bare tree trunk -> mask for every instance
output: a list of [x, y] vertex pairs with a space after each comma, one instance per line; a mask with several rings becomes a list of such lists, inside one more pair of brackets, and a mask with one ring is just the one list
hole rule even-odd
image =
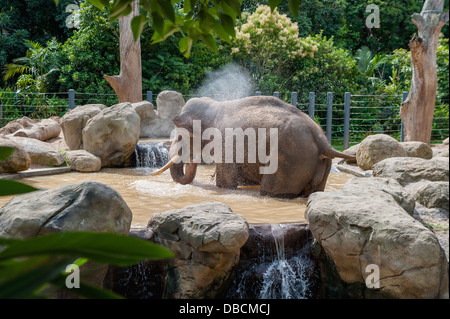
[[125, 17], [119, 18], [120, 40], [120, 74], [112, 76], [104, 75], [104, 77], [110, 84], [116, 93], [119, 99], [119, 102], [129, 102], [133, 103], [142, 101], [142, 75], [140, 39], [134, 40], [130, 24], [133, 17], [139, 15], [139, 0], [135, 0], [132, 5], [133, 10], [131, 14]]
[[430, 144], [433, 119], [437, 89], [437, 77], [436, 54], [439, 36], [441, 29], [449, 21], [449, 12], [442, 12], [445, 0], [426, 0], [420, 14], [416, 13], [412, 15], [412, 22], [418, 27], [418, 33], [414, 35], [409, 44], [411, 52], [411, 57], [413, 68], [411, 87], [408, 97], [401, 107], [400, 114], [404, 124], [405, 141], [420, 141]]

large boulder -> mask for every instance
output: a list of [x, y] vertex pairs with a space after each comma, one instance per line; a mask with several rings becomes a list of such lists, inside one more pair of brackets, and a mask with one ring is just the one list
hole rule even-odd
[[420, 186], [415, 193], [415, 200], [425, 207], [430, 208], [441, 208], [449, 211], [449, 182], [431, 182]]
[[411, 157], [400, 157], [398, 158], [388, 158], [376, 164], [373, 168], [373, 176], [382, 177], [394, 178], [403, 186], [409, 183], [417, 182], [423, 179], [431, 181], [449, 181], [449, 157], [435, 157], [429, 160]]
[[130, 103], [120, 103], [104, 109], [88, 121], [82, 132], [83, 149], [99, 157], [102, 163], [102, 167], [121, 167], [129, 159], [130, 155], [134, 153], [135, 148], [139, 139], [140, 131], [140, 125], [141, 119]]
[[406, 152], [400, 143], [395, 139], [388, 135], [382, 134], [374, 134], [376, 135], [371, 135], [366, 138], [360, 143], [358, 148], [356, 154], [357, 163], [360, 168], [364, 170], [368, 170], [372, 169], [373, 165], [387, 158], [396, 157], [403, 157], [408, 156]]
[[170, 137], [171, 132], [175, 127], [171, 120], [181, 112], [181, 110], [185, 103], [184, 99], [180, 93], [174, 91], [166, 90], [159, 93], [156, 101], [157, 111], [155, 111], [148, 117], [144, 119], [141, 124], [141, 137], [156, 138], [165, 138]]
[[33, 125], [39, 121], [39, 120], [35, 119], [31, 119], [26, 116], [22, 117], [9, 122], [5, 126], [0, 128], [0, 135], [7, 135], [12, 134], [19, 130]]
[[44, 166], [59, 166], [65, 163], [64, 157], [59, 149], [55, 146], [51, 144], [44, 142], [38, 140], [33, 138], [22, 137], [8, 136], [8, 139], [17, 143], [22, 146], [29, 155], [31, 159], [31, 163]]
[[83, 149], [82, 131], [86, 125], [87, 121], [102, 111], [106, 106], [102, 104], [87, 104], [85, 105], [81, 105], [72, 110], [69, 110], [63, 117], [61, 121], [61, 126], [67, 146], [72, 150]]
[[[118, 192], [103, 184], [89, 181], [65, 186], [50, 190], [42, 190], [16, 196], [0, 209], [0, 237], [19, 239], [25, 239], [56, 232], [80, 231], [117, 233], [127, 235], [131, 225], [132, 213]], [[80, 267], [80, 276], [83, 282], [103, 288], [103, 282], [109, 266], [89, 262]], [[43, 294], [56, 298], [75, 298], [66, 290], [56, 290], [48, 287]]]
[[0, 146], [3, 146], [15, 148], [14, 152], [6, 159], [0, 162], [0, 173], [13, 173], [26, 170], [30, 167], [31, 163], [31, 159], [29, 155], [23, 147], [19, 144], [13, 141], [0, 137]]
[[220, 297], [230, 280], [232, 271], [239, 261], [240, 249], [246, 241], [249, 235], [248, 224], [243, 217], [232, 212], [230, 208], [221, 202], [206, 202], [181, 209], [155, 214], [149, 222], [148, 227], [154, 232], [156, 241], [174, 252], [175, 258], [167, 261], [166, 294], [165, 298], [211, 298]]
[[42, 141], [46, 141], [59, 136], [61, 132], [61, 128], [60, 124], [56, 121], [52, 119], [44, 119], [37, 122], [18, 130], [12, 134], [15, 136], [33, 138]]
[[81, 172], [96, 172], [101, 170], [101, 159], [98, 157], [84, 150], [75, 150], [73, 151], [69, 151], [65, 154], [69, 162], [70, 167], [74, 170]]
[[433, 156], [433, 152], [431, 147], [427, 144], [423, 142], [416, 141], [412, 141], [410, 142], [402, 142], [400, 143], [406, 152], [407, 156], [410, 157], [417, 157], [425, 159], [431, 159]]
[[144, 118], [154, 117], [156, 116], [153, 104], [147, 101], [143, 101], [139, 102], [133, 103], [131, 105], [138, 115], [140, 116], [141, 120], [146, 119]]
[[[412, 217], [398, 204], [394, 196], [389, 198], [383, 190], [369, 189], [362, 191], [359, 184], [338, 191], [313, 193], [309, 198], [305, 215], [309, 223], [312, 234], [335, 265], [339, 278], [347, 285], [358, 285], [362, 291], [359, 295], [371, 298], [448, 298], [448, 264], [445, 254], [435, 234]], [[375, 269], [379, 269], [379, 281], [372, 282], [369, 275], [374, 275]], [[369, 283], [379, 284], [379, 288], [367, 285]]]

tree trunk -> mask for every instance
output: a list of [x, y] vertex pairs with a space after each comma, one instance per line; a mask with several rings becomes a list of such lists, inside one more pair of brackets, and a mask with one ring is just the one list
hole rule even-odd
[[411, 87], [408, 97], [401, 107], [400, 114], [404, 124], [404, 131], [405, 141], [420, 141], [430, 144], [433, 119], [437, 89], [437, 77], [436, 54], [439, 36], [441, 29], [449, 21], [449, 12], [442, 12], [445, 0], [426, 0], [420, 14], [416, 13], [412, 15], [412, 22], [418, 27], [418, 32], [414, 35], [409, 44], [411, 52], [411, 57], [413, 69]]
[[120, 46], [120, 74], [112, 76], [104, 75], [104, 77], [109, 83], [116, 93], [119, 99], [119, 103], [126, 102], [136, 103], [143, 100], [142, 91], [142, 75], [140, 39], [134, 40], [130, 24], [133, 17], [139, 15], [139, 0], [135, 0], [132, 4], [133, 10], [131, 14], [125, 17], [119, 18]]

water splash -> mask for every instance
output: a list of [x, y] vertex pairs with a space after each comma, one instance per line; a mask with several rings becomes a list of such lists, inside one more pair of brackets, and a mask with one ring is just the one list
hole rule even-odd
[[270, 262], [266, 260], [267, 247], [258, 247], [261, 254], [258, 262], [254, 263], [249, 267], [241, 272], [236, 276], [232, 285], [233, 289], [229, 291], [227, 298], [236, 299], [306, 299], [314, 297], [318, 276], [319, 278], [317, 267], [310, 256], [309, 249], [309, 243], [302, 248], [293, 256], [286, 256], [285, 249], [283, 224], [272, 224], [271, 229], [275, 245], [275, 254]]
[[168, 151], [166, 147], [160, 142], [155, 142], [157, 143], [137, 144], [135, 149], [136, 161], [136, 167], [141, 168], [148, 168], [161, 167], [165, 165], [168, 161]]
[[284, 234], [281, 223], [271, 225], [276, 248], [277, 256], [268, 267], [266, 271], [263, 275], [263, 282], [259, 297], [261, 299], [306, 299], [311, 297], [311, 280], [310, 276], [314, 266], [311, 259], [307, 257], [305, 248], [300, 251], [298, 255], [286, 260], [284, 245]]
[[209, 97], [217, 101], [222, 101], [238, 99], [245, 97], [250, 96], [253, 89], [251, 77], [248, 74], [243, 68], [234, 63], [230, 63], [220, 69], [208, 73], [201, 86], [196, 93], [196, 95], [201, 96]]

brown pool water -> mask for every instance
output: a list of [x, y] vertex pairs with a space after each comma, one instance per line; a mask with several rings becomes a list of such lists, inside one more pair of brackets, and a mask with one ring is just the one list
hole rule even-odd
[[[104, 169], [97, 173], [82, 173], [76, 172], [47, 176], [42, 176], [23, 179], [22, 181], [35, 187], [51, 189], [61, 186], [86, 181], [94, 181], [106, 184], [119, 192], [133, 213], [132, 227], [144, 227], [155, 213], [169, 210], [182, 208], [186, 206], [206, 201], [220, 201], [230, 206], [233, 211], [245, 217], [249, 223], [284, 223], [305, 221], [304, 215], [307, 198], [285, 199], [278, 199], [260, 196], [257, 189], [247, 189], [229, 190], [216, 187], [215, 182], [211, 177], [214, 172], [214, 166], [208, 166], [200, 165], [198, 169], [195, 181], [189, 185], [181, 185], [173, 182], [168, 171], [158, 176], [149, 176], [149, 173], [157, 169], [151, 168], [134, 168]], [[340, 172], [330, 172], [325, 191], [333, 191], [341, 188], [352, 175]], [[13, 197], [0, 197], [0, 208]]]

